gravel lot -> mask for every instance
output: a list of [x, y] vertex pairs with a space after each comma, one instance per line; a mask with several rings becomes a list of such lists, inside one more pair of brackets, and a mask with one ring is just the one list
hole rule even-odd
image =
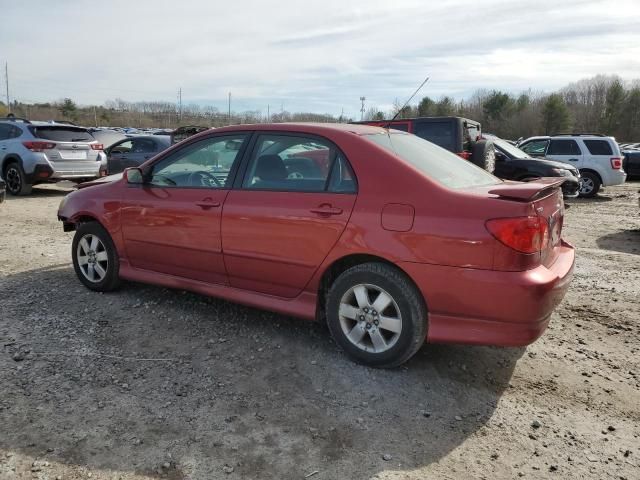
[[313, 479], [533, 478], [640, 479], [640, 224], [637, 182], [607, 190], [592, 201], [572, 201], [566, 217], [565, 237], [579, 248], [575, 281], [543, 337], [525, 350], [459, 346], [426, 346], [406, 366], [395, 370], [375, 370], [353, 364], [339, 352], [323, 326], [188, 293], [130, 283], [116, 293], [102, 295], [88, 291], [76, 279], [70, 263], [71, 233], [63, 233], [54, 213], [67, 188], [37, 187], [31, 197], [7, 199], [0, 210], [0, 478], [125, 479], [167, 478], [174, 479], [252, 478]]

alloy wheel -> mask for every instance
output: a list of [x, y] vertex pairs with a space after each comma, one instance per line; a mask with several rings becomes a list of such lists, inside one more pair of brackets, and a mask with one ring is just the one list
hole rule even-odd
[[93, 283], [98, 283], [102, 281], [107, 274], [109, 264], [108, 259], [108, 255], [105, 246], [98, 236], [91, 234], [86, 234], [79, 240], [76, 254], [79, 268], [86, 279]]
[[582, 177], [580, 181], [580, 193], [584, 195], [590, 194], [593, 190], [595, 186], [593, 180], [590, 178]]
[[396, 302], [391, 295], [380, 287], [370, 284], [358, 284], [347, 290], [340, 301], [339, 312], [339, 319], [342, 330], [347, 339], [354, 345], [360, 349], [367, 352], [380, 353], [388, 350], [394, 346], [399, 339], [402, 328], [402, 318], [400, 310]]
[[10, 166], [6, 171], [6, 178], [5, 178], [7, 186], [10, 192], [14, 194], [20, 192], [21, 188], [22, 180], [20, 173], [16, 166]]

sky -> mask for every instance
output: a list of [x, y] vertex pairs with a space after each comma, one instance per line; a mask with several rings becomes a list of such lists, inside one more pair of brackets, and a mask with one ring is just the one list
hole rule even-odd
[[531, 88], [536, 91], [553, 91], [575, 80], [600, 74], [617, 74], [625, 80], [640, 78], [640, 0], [435, 1], [423, 0], [281, 0], [277, 1], [149, 0], [32, 0], [3, 2], [0, 32], [0, 62], [8, 62], [10, 98], [28, 102], [54, 101], [68, 96], [80, 104], [101, 104], [110, 99], [175, 101], [181, 87], [183, 104], [213, 105], [226, 111], [228, 92], [232, 93], [232, 110], [302, 111], [359, 117], [360, 97], [365, 96], [365, 107], [389, 110], [395, 101], [403, 103], [427, 76], [431, 78], [416, 98], [448, 95], [461, 100], [480, 88], [518, 93]]

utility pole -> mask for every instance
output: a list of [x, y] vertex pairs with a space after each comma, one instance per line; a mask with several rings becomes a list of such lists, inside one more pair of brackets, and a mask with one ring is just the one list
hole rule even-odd
[[179, 104], [179, 122], [183, 121], [182, 120], [182, 90], [180, 86], [178, 94]]
[[98, 126], [97, 117], [97, 113], [96, 106], [93, 107], [94, 117], [94, 122], [96, 128]]
[[270, 106], [268, 103], [267, 110], [267, 123], [270, 123]]
[[9, 88], [8, 67], [8, 62], [5, 62], [5, 73], [6, 93], [6, 99], [8, 111], [10, 114], [11, 110], [9, 92]]
[[231, 92], [229, 92], [228, 95], [228, 124], [231, 125]]
[[365, 102], [366, 98], [363, 96], [360, 97], [361, 105], [361, 110], [360, 108], [361, 116], [361, 121], [363, 120], [365, 109]]

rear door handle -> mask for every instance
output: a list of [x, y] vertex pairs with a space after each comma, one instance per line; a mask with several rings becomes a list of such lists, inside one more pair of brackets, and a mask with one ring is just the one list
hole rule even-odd
[[335, 207], [333, 207], [330, 205], [321, 205], [320, 207], [309, 210], [313, 213], [324, 216], [338, 215], [342, 213], [343, 209]]
[[579, 161], [579, 159], [573, 158], [572, 159], [568, 159], [570, 160], [568, 161], [575, 162]]
[[206, 198], [199, 202], [196, 202], [196, 205], [200, 207], [205, 210], [209, 210], [209, 209], [218, 207], [221, 205], [220, 202], [213, 201], [213, 200], [209, 198]]

